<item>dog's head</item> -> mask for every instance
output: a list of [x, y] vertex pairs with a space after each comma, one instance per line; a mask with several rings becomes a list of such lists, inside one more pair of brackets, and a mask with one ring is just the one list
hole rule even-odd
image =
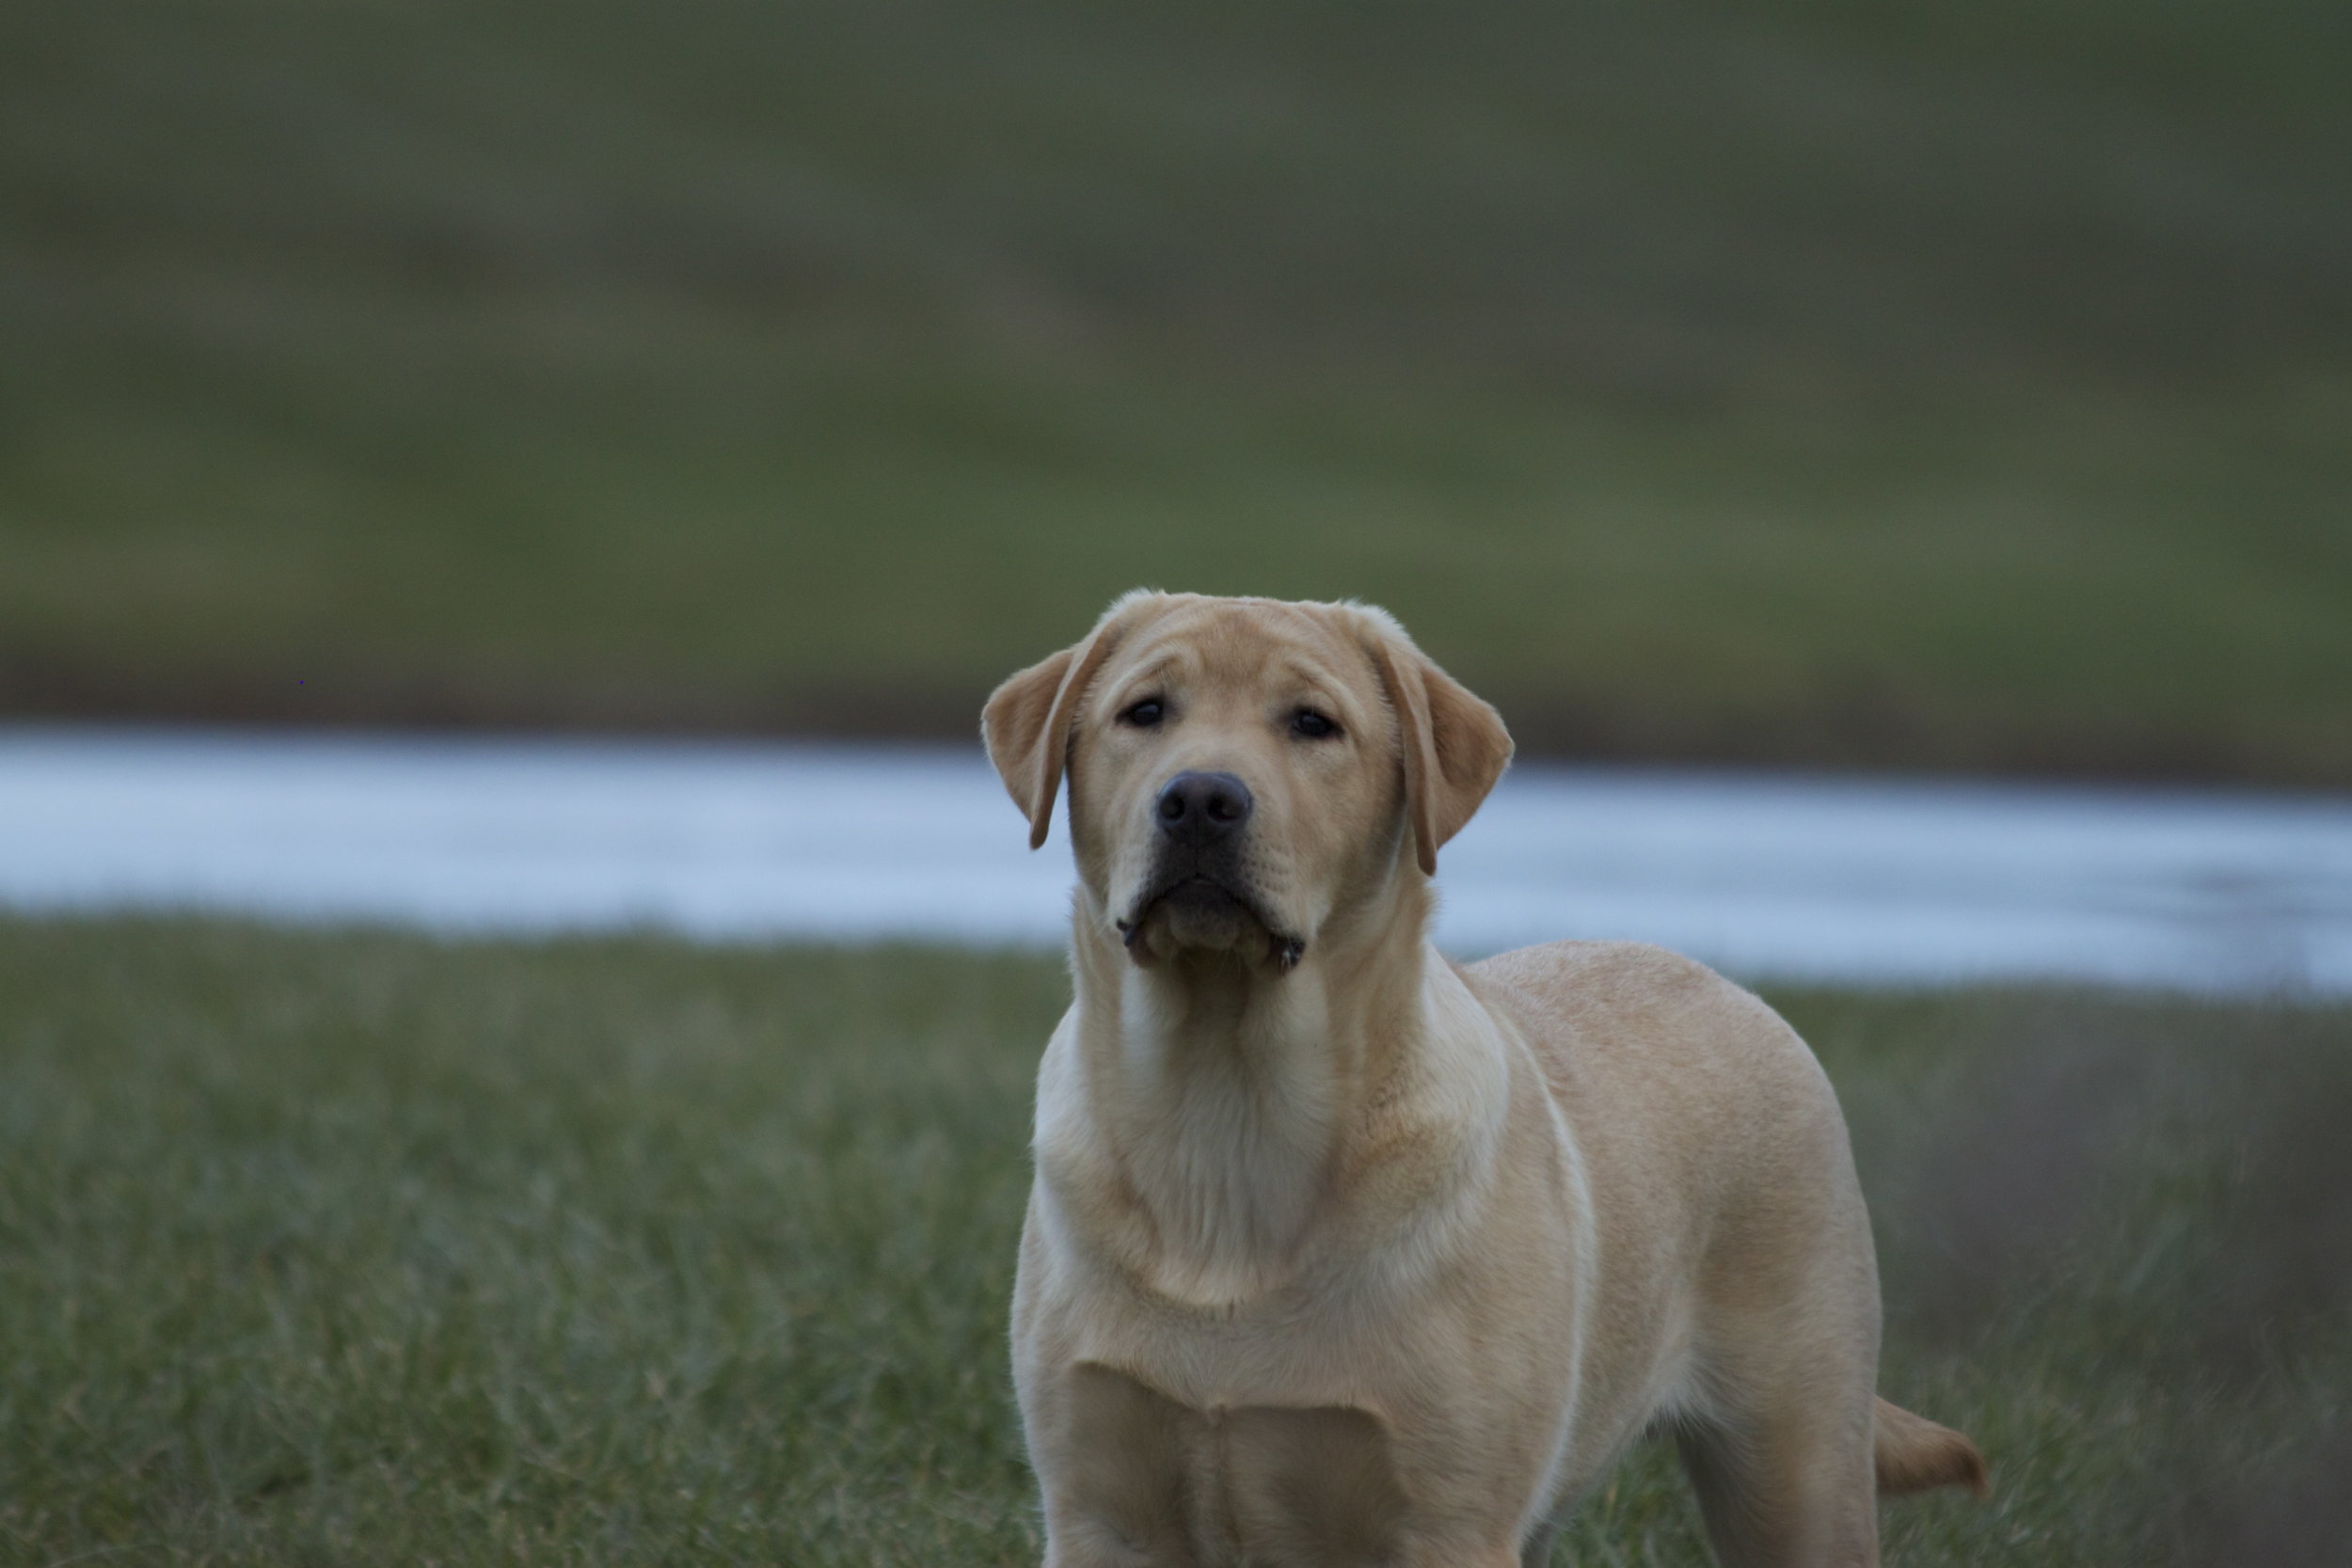
[[1471, 816], [1507, 763], [1512, 745], [1497, 713], [1425, 658], [1389, 614], [1371, 607], [1134, 592], [1116, 602], [1085, 640], [1010, 677], [989, 699], [982, 726], [987, 747], [1013, 799], [1030, 817], [1032, 847], [1043, 844], [1065, 772], [1079, 876], [1099, 909], [1140, 963], [1185, 951], [1226, 951], [1287, 972], [1340, 912], [1410, 866], [1433, 873], [1438, 850]]

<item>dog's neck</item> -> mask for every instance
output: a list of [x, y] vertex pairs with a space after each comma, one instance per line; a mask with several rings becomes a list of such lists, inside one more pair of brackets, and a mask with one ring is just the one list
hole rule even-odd
[[1423, 981], [1435, 958], [1425, 943], [1429, 891], [1415, 869], [1399, 865], [1394, 895], [1362, 901], [1385, 915], [1378, 928], [1323, 933], [1291, 972], [1228, 954], [1175, 956], [1145, 966], [1134, 963], [1083, 892], [1075, 911], [1073, 1052], [1064, 1073], [1051, 1074], [1041, 1099], [1040, 1158], [1050, 1180], [1061, 1163], [1071, 1190], [1115, 1249], [1152, 1289], [1199, 1306], [1235, 1304], [1263, 1295], [1287, 1280], [1373, 1105], [1394, 1093], [1427, 1026]]

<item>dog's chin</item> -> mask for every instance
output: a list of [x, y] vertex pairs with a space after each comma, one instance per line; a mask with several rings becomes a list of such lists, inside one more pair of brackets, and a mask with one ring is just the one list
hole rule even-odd
[[1278, 974], [1287, 974], [1304, 951], [1304, 941], [1275, 930], [1250, 900], [1206, 878], [1193, 877], [1168, 887], [1144, 902], [1119, 927], [1129, 955], [1140, 966], [1189, 955], [1231, 955], [1247, 962], [1270, 964]]

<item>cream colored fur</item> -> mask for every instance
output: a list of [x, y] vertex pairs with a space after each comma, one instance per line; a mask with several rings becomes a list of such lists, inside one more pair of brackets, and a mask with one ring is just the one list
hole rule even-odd
[[[1760, 1001], [1693, 962], [1645, 945], [1566, 942], [1456, 966], [1427, 942], [1435, 857], [1499, 777], [1511, 747], [1499, 717], [1421, 655], [1389, 616], [1368, 607], [1139, 594], [1119, 600], [1084, 642], [1010, 678], [987, 705], [989, 751], [1041, 843], [1066, 772], [1078, 879], [1073, 913], [1073, 1005], [1046, 1047], [1038, 1084], [1036, 1173], [1014, 1291], [1014, 1377], [1045, 1511], [1049, 1566], [1538, 1563], [1554, 1523], [1645, 1433], [1675, 1437], [1725, 1564], [1875, 1563], [1877, 1490], [1984, 1481], [1981, 1460], [1961, 1435], [1874, 1399], [1880, 1313], [1872, 1243], [1836, 1098], [1804, 1044]], [[1232, 774], [1256, 800], [1220, 895], [1152, 903], [1160, 786], [1186, 768]], [[1336, 734], [1301, 733], [1301, 710], [1335, 723]]]

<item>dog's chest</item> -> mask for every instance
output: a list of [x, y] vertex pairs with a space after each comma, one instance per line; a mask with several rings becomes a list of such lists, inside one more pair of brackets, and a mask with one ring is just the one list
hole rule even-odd
[[1061, 1518], [1096, 1537], [1107, 1560], [1186, 1568], [1248, 1564], [1250, 1568], [1376, 1563], [1392, 1559], [1407, 1514], [1388, 1432], [1370, 1412], [1347, 1407], [1236, 1406], [1202, 1412], [1178, 1402], [1114, 1370], [1084, 1362], [1066, 1373], [1057, 1438]]

